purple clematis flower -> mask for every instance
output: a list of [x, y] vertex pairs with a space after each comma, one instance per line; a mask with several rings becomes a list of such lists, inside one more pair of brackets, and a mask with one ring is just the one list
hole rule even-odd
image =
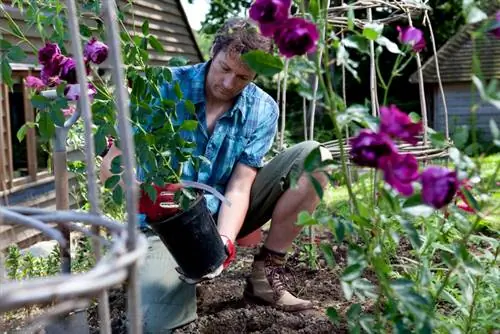
[[274, 38], [281, 54], [289, 58], [295, 56], [313, 52], [316, 50], [319, 34], [318, 30], [315, 24], [302, 18], [290, 18], [283, 23], [274, 34]]
[[422, 51], [426, 47], [426, 43], [423, 32], [417, 28], [413, 27], [408, 27], [402, 28], [398, 26], [397, 29], [399, 32], [399, 41], [403, 44], [408, 45], [412, 47], [413, 51], [418, 52]]
[[260, 30], [262, 35], [268, 37], [272, 37], [281, 24], [287, 20], [290, 14], [290, 10], [292, 2], [291, 0], [256, 0], [250, 8], [249, 14], [250, 18], [259, 23]]
[[44, 82], [39, 78], [32, 76], [27, 76], [25, 79], [25, 84], [27, 87], [35, 89], [37, 91], [41, 91], [46, 86]]
[[412, 195], [413, 191], [412, 182], [415, 181], [419, 178], [418, 163], [415, 157], [411, 154], [396, 154], [398, 153], [388, 156], [384, 156], [379, 159], [379, 168], [383, 170], [384, 177], [385, 181], [403, 195], [408, 196]]
[[66, 57], [61, 63], [61, 69], [60, 78], [65, 81], [69, 84], [73, 84], [77, 83], [76, 63], [73, 58]]
[[84, 49], [84, 57], [91, 60], [92, 62], [96, 64], [100, 64], [106, 60], [108, 56], [108, 46], [102, 42], [98, 41], [94, 38], [92, 38], [86, 45]]
[[424, 170], [421, 175], [422, 191], [422, 199], [424, 203], [437, 209], [439, 209], [451, 202], [457, 191], [459, 184], [457, 177], [456, 172], [443, 167], [431, 166]]
[[387, 107], [384, 106], [380, 108], [380, 131], [394, 138], [398, 138], [414, 145], [418, 142], [417, 136], [422, 132], [423, 128], [422, 122], [414, 123], [407, 114], [399, 110], [395, 105]]
[[[79, 99], [81, 91], [80, 90], [80, 84], [70, 84], [65, 87], [64, 93], [66, 97], [70, 100], [74, 100], [75, 101]], [[92, 101], [97, 92], [94, 86], [90, 83], [88, 83], [88, 92], [87, 92], [91, 101]]]
[[40, 64], [45, 65], [52, 60], [53, 57], [61, 54], [61, 51], [59, 47], [56, 43], [47, 43], [44, 47], [39, 50], [38, 55], [38, 59]]
[[374, 168], [379, 167], [379, 161], [381, 157], [390, 156], [397, 153], [397, 149], [391, 139], [385, 133], [376, 133], [369, 130], [363, 130], [355, 138], [350, 139], [351, 150], [350, 152], [351, 158], [355, 163], [361, 166], [373, 167]]
[[489, 32], [497, 38], [500, 39], [500, 11], [497, 11], [496, 16], [496, 18], [493, 24], [495, 25], [493, 27]]

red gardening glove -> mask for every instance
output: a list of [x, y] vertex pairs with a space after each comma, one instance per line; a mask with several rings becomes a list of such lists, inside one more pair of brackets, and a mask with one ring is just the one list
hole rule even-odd
[[174, 200], [175, 192], [183, 187], [179, 184], [166, 184], [163, 188], [153, 184], [153, 186], [157, 192], [156, 200], [154, 203], [145, 191], [141, 189], [139, 204], [139, 213], [145, 214], [150, 221], [157, 221], [177, 214], [180, 210], [179, 205]]

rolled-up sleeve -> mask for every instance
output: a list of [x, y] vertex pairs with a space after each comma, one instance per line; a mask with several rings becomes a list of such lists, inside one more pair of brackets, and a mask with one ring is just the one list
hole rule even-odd
[[264, 104], [264, 110], [260, 111], [262, 117], [258, 117], [258, 121], [254, 132], [250, 137], [243, 152], [240, 157], [239, 162], [252, 167], [259, 168], [263, 167], [265, 155], [268, 153], [271, 147], [277, 131], [277, 123], [279, 113], [277, 104], [272, 100], [267, 100]]

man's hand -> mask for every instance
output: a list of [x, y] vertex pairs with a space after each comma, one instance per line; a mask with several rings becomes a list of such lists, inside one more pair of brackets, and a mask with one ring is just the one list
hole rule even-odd
[[196, 284], [204, 281], [213, 279], [220, 275], [230, 264], [234, 260], [236, 256], [236, 249], [233, 242], [227, 237], [221, 234], [221, 238], [224, 244], [227, 256], [226, 260], [217, 269], [212, 272], [207, 274], [200, 278], [196, 279], [191, 278], [187, 277], [180, 267], [176, 267], [176, 271], [180, 274], [179, 278], [186, 283], [191, 284]]
[[174, 215], [180, 211], [179, 206], [174, 200], [175, 192], [183, 187], [179, 184], [168, 184], [163, 187], [153, 185], [157, 192], [156, 201], [153, 203], [149, 196], [145, 191], [141, 189], [139, 203], [139, 213], [145, 214], [150, 221], [157, 221]]

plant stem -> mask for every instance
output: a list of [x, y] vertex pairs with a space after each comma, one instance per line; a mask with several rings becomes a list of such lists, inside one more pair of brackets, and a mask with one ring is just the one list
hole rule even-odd
[[[434, 302], [437, 303], [438, 298], [446, 286], [450, 278], [452, 273], [453, 273], [457, 266], [455, 265], [448, 271], [443, 282], [434, 297]], [[478, 225], [481, 221], [481, 217], [478, 215], [475, 222], [474, 223], [470, 229], [463, 237], [460, 241], [459, 243], [465, 246], [471, 234], [474, 232]]]
[[[472, 303], [471, 304], [469, 308], [469, 317], [468, 315], [464, 333], [467, 334], [471, 330], [474, 312], [477, 300], [478, 294], [478, 286], [480, 283], [480, 279], [478, 275], [475, 280], [475, 286]], [[489, 266], [487, 268], [487, 272], [489, 270], [488, 269], [494, 267], [500, 250], [500, 246], [496, 248], [496, 250], [495, 255]], [[485, 276], [484, 274], [483, 277]]]
[[[347, 170], [346, 157], [345, 150], [343, 142], [343, 136], [338, 125], [337, 118], [337, 109], [333, 100], [333, 97], [329, 94], [335, 94], [332, 87], [330, 75], [326, 75], [327, 80], [328, 84], [328, 90], [323, 77], [321, 73], [321, 60], [318, 56], [317, 63], [317, 73], [322, 88], [330, 110], [330, 116], [332, 120], [334, 127], [335, 134], [338, 139], [341, 159], [342, 168], [344, 175], [347, 175]], [[348, 179], [346, 179], [346, 184], [349, 195], [354, 207], [356, 213], [359, 213], [357, 202], [350, 183]], [[324, 52], [323, 55], [324, 60], [324, 64], [327, 66], [328, 62], [328, 52]], [[328, 71], [329, 66], [325, 68]]]
[[401, 60], [401, 55], [400, 53], [397, 57], [395, 62], [391, 71], [391, 75], [385, 88], [384, 94], [383, 105], [385, 106], [387, 104], [388, 92], [396, 73], [397, 73], [399, 64], [400, 64]]

